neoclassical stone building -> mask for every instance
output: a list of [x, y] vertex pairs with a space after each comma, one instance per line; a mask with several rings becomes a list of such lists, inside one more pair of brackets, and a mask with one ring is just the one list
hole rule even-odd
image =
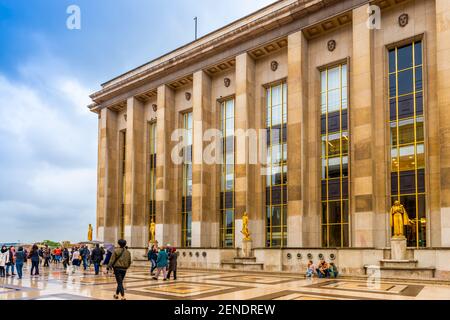
[[[450, 276], [450, 187], [450, 0], [281, 0], [271, 5], [103, 84], [100, 90], [91, 95], [93, 102], [89, 107], [99, 117], [97, 238], [106, 242], [125, 238], [134, 252], [144, 252], [150, 237], [150, 222], [156, 222], [156, 238], [159, 243], [177, 246], [182, 254], [178, 262], [183, 266], [220, 268], [236, 255], [242, 243], [242, 214], [247, 211], [254, 250], [253, 266], [267, 270], [285, 270], [302, 271], [309, 258], [316, 260], [319, 255], [336, 260], [344, 272], [364, 273], [364, 266], [389, 258], [390, 234], [389, 209], [396, 199], [404, 205], [411, 221], [405, 228], [410, 260], [417, 260], [416, 267], [443, 277]], [[194, 159], [209, 144], [202, 137], [205, 130], [220, 129], [223, 161], [217, 165]], [[256, 151], [248, 140], [243, 148], [237, 148], [234, 131], [255, 129], [266, 133], [266, 138], [257, 141], [266, 148], [265, 161], [254, 163], [249, 160]], [[183, 162], [173, 163], [172, 152], [179, 141], [171, 141], [175, 129], [184, 129]]]

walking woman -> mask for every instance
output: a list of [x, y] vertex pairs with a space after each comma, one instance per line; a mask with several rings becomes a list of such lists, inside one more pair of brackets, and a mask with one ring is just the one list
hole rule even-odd
[[6, 276], [5, 271], [5, 266], [7, 265], [9, 258], [9, 252], [6, 246], [2, 246], [1, 250], [0, 251], [0, 277], [3, 278]]
[[31, 276], [33, 276], [33, 270], [35, 273], [34, 275], [39, 275], [39, 259], [40, 259], [38, 246], [35, 244], [34, 243], [30, 252], [29, 257], [31, 261], [32, 264], [31, 269]]
[[123, 284], [124, 279], [126, 275], [127, 270], [131, 264], [131, 256], [130, 252], [126, 249], [126, 240], [120, 239], [118, 242], [119, 248], [115, 249], [111, 257], [110, 261], [108, 265], [108, 269], [112, 268], [114, 270], [114, 274], [116, 279], [117, 285], [116, 293], [113, 295], [114, 299], [118, 299], [121, 294], [121, 300], [126, 300], [125, 295]]
[[167, 276], [167, 280], [170, 280], [170, 276], [173, 271], [173, 279], [176, 280], [177, 265], [177, 261], [178, 253], [176, 252], [176, 248], [171, 248], [170, 253], [168, 258], [169, 260], [169, 268]]
[[23, 250], [23, 247], [19, 247], [17, 252], [15, 254], [16, 268], [18, 276], [18, 279], [22, 279], [23, 271], [23, 267], [24, 263], [26, 260], [26, 254]]
[[80, 252], [76, 247], [72, 255], [72, 274], [73, 274], [78, 270], [80, 265], [81, 265], [81, 257]]
[[165, 278], [167, 277], [166, 270], [168, 263], [168, 256], [166, 251], [165, 248], [161, 248], [158, 253], [157, 258], [156, 265], [157, 263], [157, 270], [156, 275], [151, 279], [156, 280], [158, 280], [159, 276], [162, 270], [163, 275], [163, 279], [164, 281], [168, 279]]

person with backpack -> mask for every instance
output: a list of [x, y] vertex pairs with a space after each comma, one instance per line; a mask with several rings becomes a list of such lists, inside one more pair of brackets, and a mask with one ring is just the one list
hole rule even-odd
[[26, 254], [23, 249], [23, 247], [19, 247], [17, 252], [15, 252], [15, 258], [17, 274], [18, 274], [18, 279], [22, 279], [23, 271], [23, 266], [26, 260]]
[[31, 268], [31, 272], [30, 273], [32, 277], [33, 275], [33, 271], [35, 271], [35, 273], [34, 275], [39, 275], [39, 271], [40, 253], [41, 251], [39, 250], [37, 245], [35, 244], [33, 245], [28, 257], [30, 258], [32, 264]]
[[119, 293], [121, 296], [121, 300], [126, 300], [125, 295], [123, 284], [124, 279], [127, 271], [131, 264], [131, 256], [130, 252], [126, 249], [126, 240], [120, 239], [118, 242], [119, 248], [115, 249], [111, 256], [110, 261], [108, 265], [108, 269], [113, 269], [117, 284], [116, 293], [113, 295], [114, 299], [119, 299]]
[[100, 270], [100, 265], [103, 259], [104, 251], [102, 247], [101, 249], [98, 243], [97, 243], [95, 247], [92, 251], [91, 256], [91, 261], [92, 261], [94, 265], [95, 275], [98, 275]]

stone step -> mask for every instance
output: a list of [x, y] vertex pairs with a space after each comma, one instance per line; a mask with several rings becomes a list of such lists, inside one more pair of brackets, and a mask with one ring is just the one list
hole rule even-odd
[[229, 270], [250, 271], [259, 271], [264, 269], [264, 265], [263, 263], [251, 262], [236, 262], [233, 260], [228, 260], [226, 261], [222, 261], [221, 265], [222, 269]]
[[234, 260], [234, 262], [238, 263], [243, 262], [256, 262], [256, 257], [235, 257]]
[[[394, 266], [380, 266], [380, 278], [391, 278], [414, 279], [434, 279], [435, 275], [435, 268], [427, 267], [408, 267], [400, 266], [402, 267]], [[365, 266], [365, 273], [368, 274], [367, 272], [368, 268], [373, 269], [373, 266]]]
[[400, 267], [413, 268], [417, 267], [418, 260], [391, 260], [385, 259], [380, 261], [380, 265], [383, 267]]

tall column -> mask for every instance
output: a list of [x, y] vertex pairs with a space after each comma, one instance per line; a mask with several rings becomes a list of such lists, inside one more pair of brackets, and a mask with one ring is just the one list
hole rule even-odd
[[127, 113], [126, 156], [125, 171], [126, 175], [125, 192], [125, 238], [131, 247], [146, 247], [146, 235], [147, 233], [145, 223], [145, 188], [146, 184], [145, 147], [145, 125], [144, 106], [140, 101], [133, 97], [127, 99]]
[[171, 136], [174, 126], [175, 118], [175, 99], [173, 90], [164, 85], [157, 88], [157, 123], [156, 127], [157, 143], [156, 150], [157, 154], [156, 167], [156, 226], [155, 237], [160, 245], [170, 243], [176, 246], [180, 245], [180, 225], [175, 216], [179, 214], [176, 210], [176, 192], [170, 192], [170, 185], [173, 174], [174, 164], [171, 159], [171, 151], [172, 149]]
[[[433, 246], [450, 246], [450, 115], [449, 111], [450, 101], [450, 84], [448, 77], [450, 70], [450, 2], [446, 0], [436, 0], [436, 58], [437, 82], [436, 86], [437, 104], [439, 115], [440, 172], [441, 204], [440, 230], [435, 230], [436, 232], [440, 231], [441, 239], [440, 243], [432, 243]], [[438, 227], [432, 222], [432, 234], [434, 231], [434, 226]], [[429, 189], [429, 193], [434, 192]]]
[[254, 203], [256, 200], [255, 180], [261, 176], [256, 171], [256, 165], [249, 165], [249, 140], [245, 138], [245, 143], [239, 143], [241, 138], [243, 142], [243, 134], [246, 134], [248, 129], [255, 128], [254, 118], [255, 112], [255, 61], [246, 53], [236, 56], [236, 81], [235, 116], [236, 150], [235, 148], [237, 162], [235, 165], [235, 247], [241, 247], [243, 236], [241, 233], [242, 227], [242, 217], [244, 212], [247, 212], [249, 216], [249, 228], [254, 246], [264, 246], [264, 220], [259, 212], [255, 212], [255, 207]]
[[118, 151], [117, 113], [104, 107], [100, 112], [99, 123], [99, 143], [98, 166], [98, 184], [97, 207], [97, 239], [114, 243], [117, 241], [118, 226]]
[[374, 155], [374, 131], [372, 120], [374, 116], [372, 91], [373, 85], [373, 31], [366, 26], [368, 5], [364, 5], [353, 10], [353, 49], [352, 62], [350, 68], [351, 72], [350, 109], [350, 126], [351, 160], [350, 164], [351, 186], [351, 213], [352, 247], [372, 247], [374, 243], [373, 233], [374, 227], [373, 185], [374, 175], [374, 164], [372, 159]]
[[306, 211], [304, 205], [306, 198], [304, 195], [306, 188], [306, 175], [308, 171], [306, 167], [307, 146], [306, 133], [306, 128], [308, 91], [307, 87], [308, 83], [307, 54], [308, 50], [307, 45], [307, 41], [302, 32], [300, 31], [288, 36], [288, 97], [287, 142], [288, 194], [287, 239], [287, 247], [299, 247], [303, 246], [303, 216]]
[[210, 128], [211, 118], [211, 80], [207, 74], [203, 71], [199, 71], [193, 74], [193, 157], [192, 216], [192, 247], [210, 247], [211, 241], [211, 230], [210, 223], [216, 213], [211, 211], [210, 200], [213, 197], [211, 184], [212, 172], [212, 165], [206, 164], [203, 158], [203, 151], [207, 144], [203, 142], [203, 135], [204, 131]]

